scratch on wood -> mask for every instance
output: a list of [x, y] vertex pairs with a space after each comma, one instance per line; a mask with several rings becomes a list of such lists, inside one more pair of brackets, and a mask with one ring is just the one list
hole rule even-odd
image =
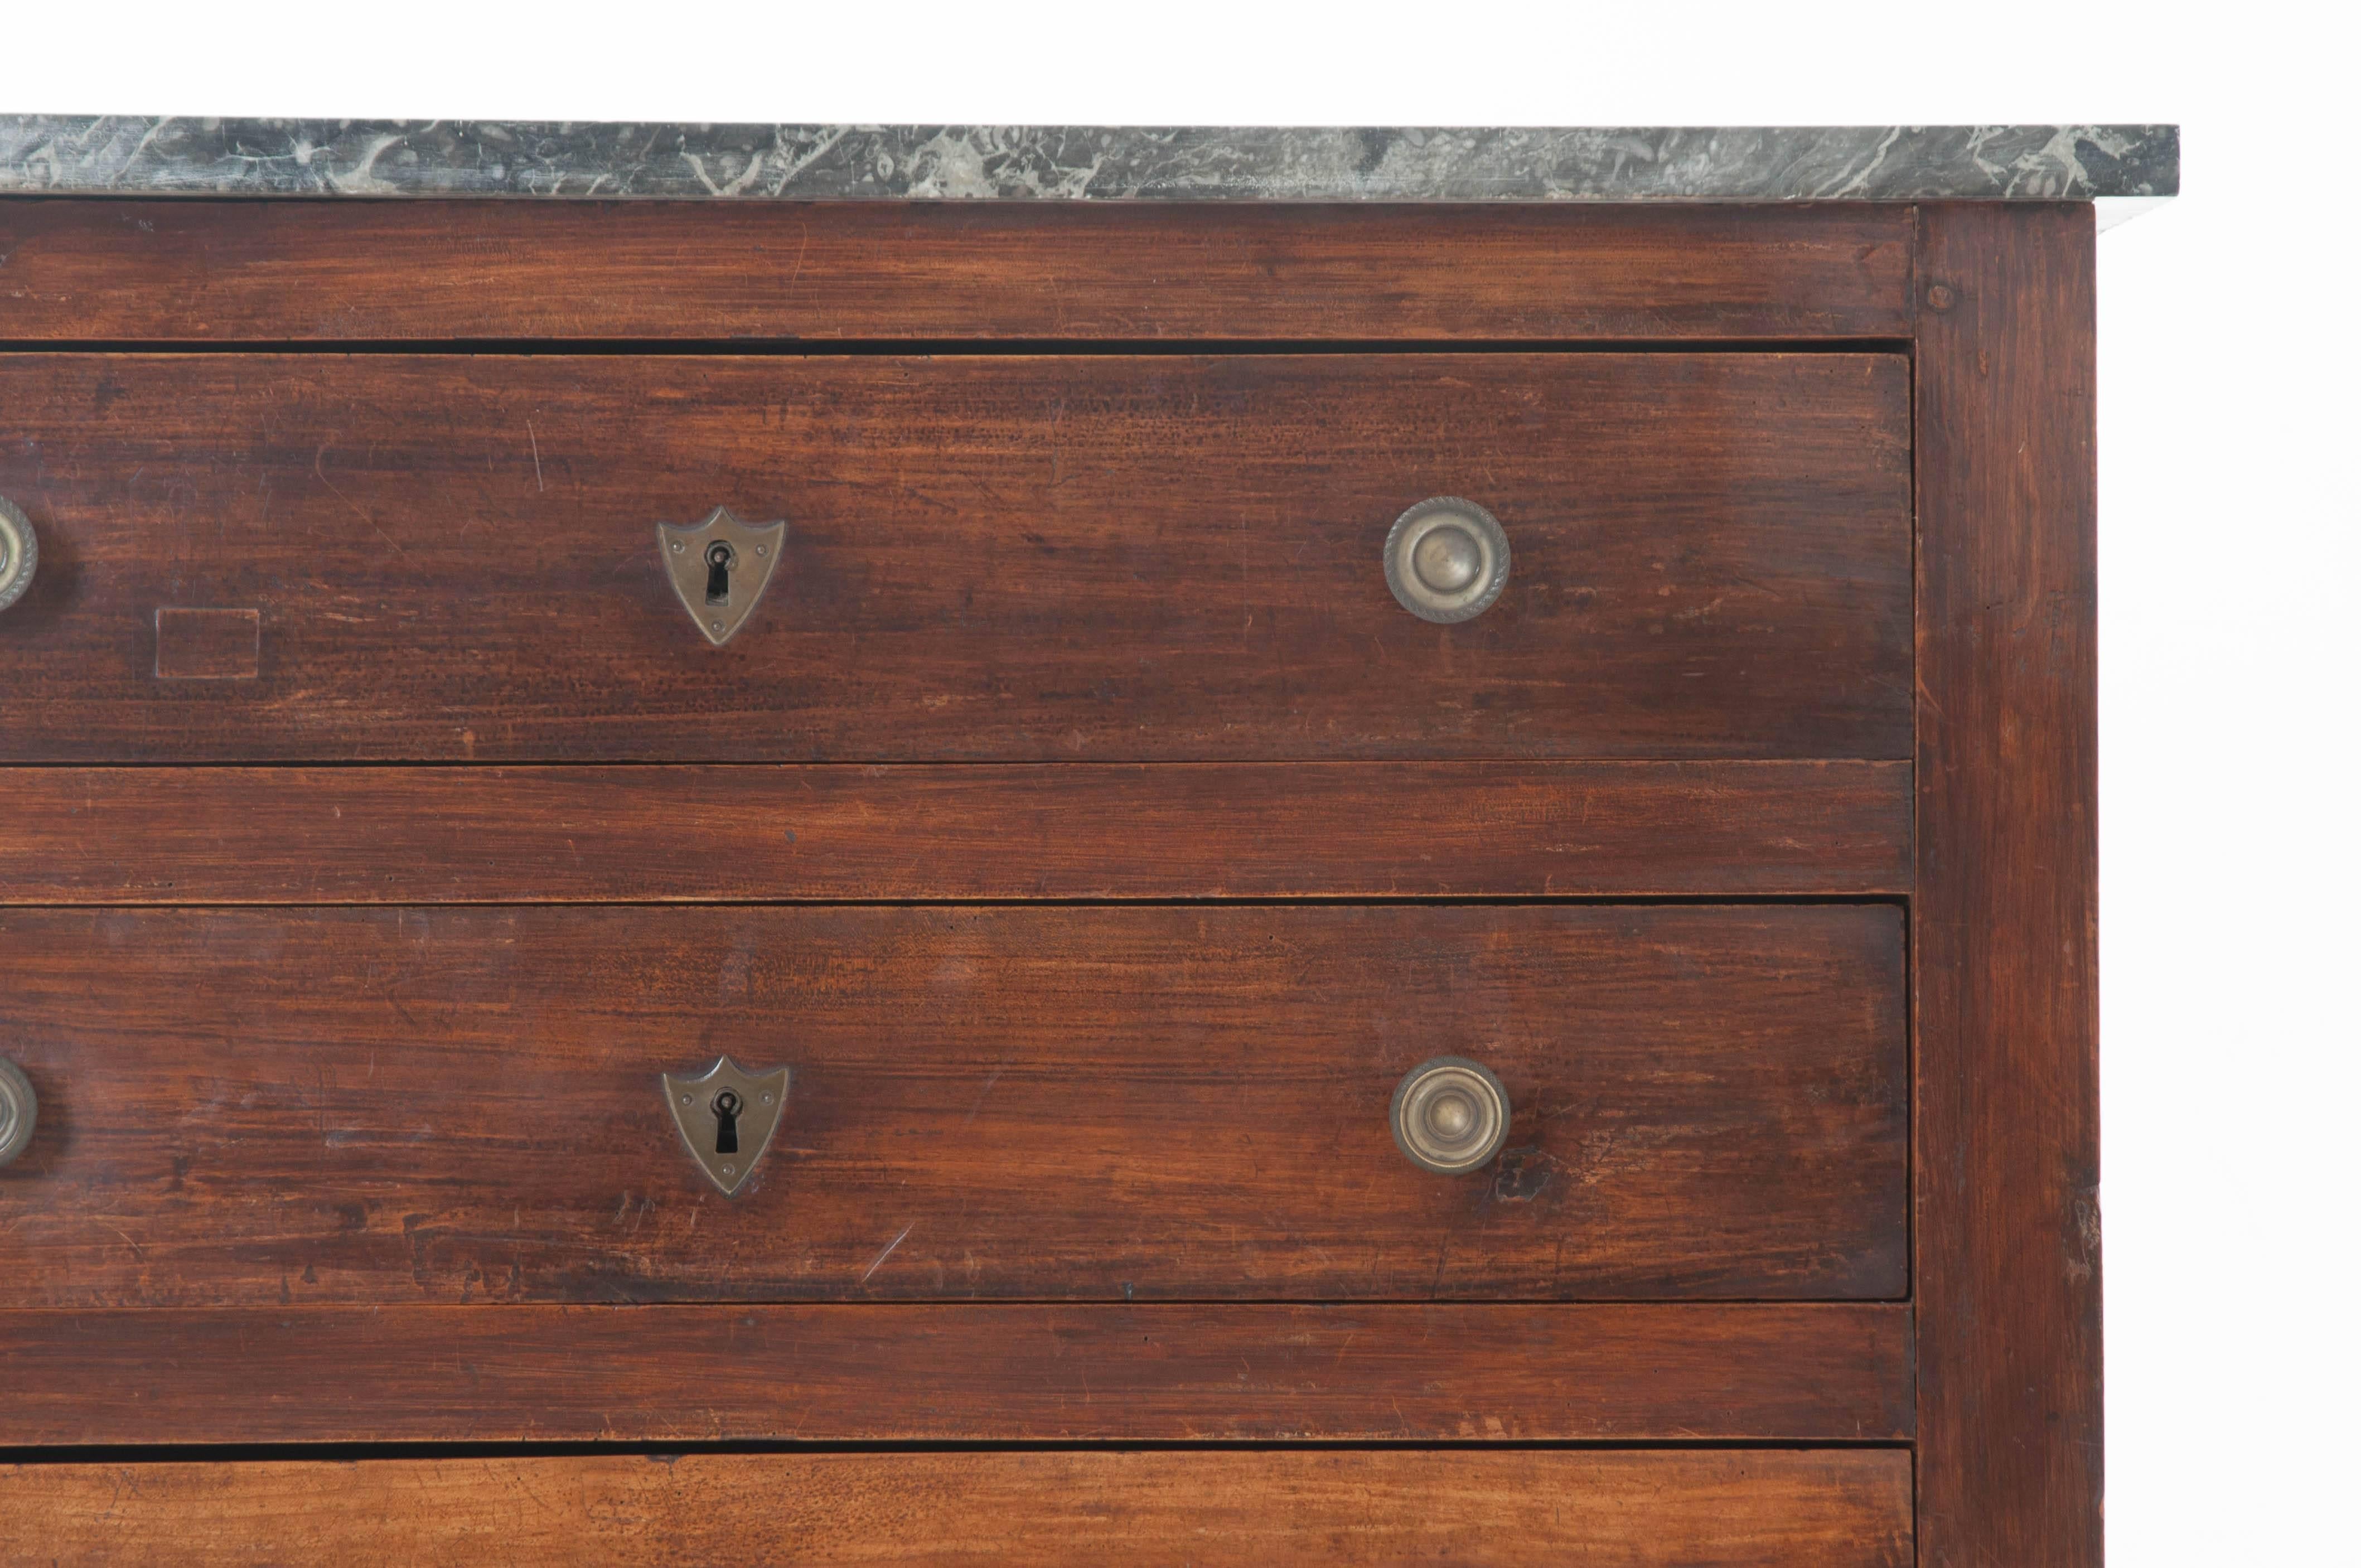
[[976, 1099], [962, 1120], [962, 1127], [972, 1124], [984, 1101], [1004, 1071], [1006, 1065], [1005, 1061], [996, 1066], [985, 1080]]
[[914, 1221], [904, 1228], [877, 1255], [862, 1277], [860, 1283], [865, 1285], [867, 1281], [906, 1237], [915, 1225]]
[[370, 515], [354, 501], [324, 474], [324, 455], [330, 448], [331, 443], [323, 443], [315, 453], [314, 475], [349, 510], [366, 524], [398, 554], [406, 554], [400, 544], [378, 524]]

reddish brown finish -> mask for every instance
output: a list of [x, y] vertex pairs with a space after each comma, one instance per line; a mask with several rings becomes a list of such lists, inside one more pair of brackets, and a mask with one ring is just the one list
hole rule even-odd
[[157, 649], [153, 673], [159, 680], [252, 679], [259, 673], [260, 612], [255, 609], [225, 609], [189, 608], [159, 608], [156, 613]]
[[1913, 233], [1907, 210], [1890, 207], [1576, 207], [1013, 203], [318, 203], [58, 201], [0, 206], [0, 342], [512, 339], [1527, 341], [1905, 337]]
[[63, 1563], [438, 1563], [655, 1566], [767, 1562], [1094, 1568], [1114, 1562], [1184, 1562], [1198, 1568], [1256, 1568], [1292, 1560], [1381, 1566], [1433, 1559], [1533, 1568], [1902, 1568], [1910, 1558], [1910, 1460], [1901, 1452], [1827, 1452], [1627, 1454], [1567, 1453], [1010, 1453], [506, 1457], [323, 1463], [119, 1464], [0, 1469], [0, 1550], [18, 1560]]
[[[0, 1557], [468, 1554], [496, 1518], [511, 1558], [578, 1561], [597, 1507], [630, 1561], [719, 1560], [708, 1521], [780, 1494], [851, 1545], [939, 1560], [1485, 1556], [1613, 1563], [1912, 1562], [1941, 1568], [2096, 1568], [2102, 1539], [2094, 978], [2091, 212], [2080, 206], [1631, 209], [0, 203], [0, 343], [243, 344], [1072, 344], [1072, 356], [0, 356], [0, 487], [42, 531], [42, 576], [1, 625], [0, 751], [9, 761], [994, 762], [992, 766], [11, 771], [0, 899], [16, 905], [1901, 894], [1914, 899], [1916, 1277], [1906, 1272], [1896, 907], [8, 910], [0, 1049], [34, 1069], [43, 1121], [1, 1189], [0, 1444], [510, 1441], [1916, 1442], [1915, 1453], [1025, 1454], [424, 1463], [399, 1468], [59, 1466], [0, 1477]], [[655, 1114], [651, 1075], [719, 1053], [803, 1067], [782, 1146], [740, 1204], [709, 1192]], [[1382, 590], [1377, 542], [1402, 505], [1457, 489], [1502, 514], [1517, 568], [1497, 609], [1452, 630], [1411, 621]], [[653, 563], [651, 525], [720, 503], [792, 521], [788, 564], [737, 643], [703, 648]], [[1521, 1114], [1502, 1166], [1457, 1184], [1411, 1171], [1383, 1134], [1392, 1077], [1443, 1049], [1502, 1063]], [[1908, 336], [1916, 369], [1893, 353], [1134, 355], [1126, 345], [1894, 346]], [[1575, 1306], [1533, 1297], [1725, 1297]]]
[[0, 1313], [0, 1442], [18, 1444], [471, 1441], [1221, 1442], [1905, 1441], [1912, 1433], [1910, 1314], [1904, 1305], [1018, 1306], [965, 1305], [319, 1308]]
[[[0, 356], [0, 482], [42, 532], [41, 576], [7, 616], [0, 752], [11, 761], [1057, 761], [1907, 757], [1910, 579], [1907, 360], [1897, 355], [1501, 355], [903, 358]], [[1397, 514], [1424, 496], [1464, 489], [1500, 516], [1515, 558], [1507, 594], [1477, 620], [1440, 628], [1408, 615], [1384, 586], [1381, 546]], [[656, 521], [697, 521], [717, 504], [791, 525], [769, 593], [728, 647], [708, 647], [680, 604], [657, 554]], [[194, 603], [261, 610], [258, 680], [157, 682], [155, 609]]]
[[1960, 205], [1927, 209], [1920, 349], [1919, 832], [1915, 974], [1918, 1038], [1917, 1245], [1921, 1336], [1920, 1554], [1929, 1568], [2094, 1568], [2103, 1557], [2097, 1124], [2092, 215], [2089, 206]]
[[[0, 1306], [130, 1306], [467, 1300], [1893, 1298], [1906, 1288], [1902, 920], [1893, 907], [1318, 906], [1314, 907], [768, 908], [9, 912], [0, 922], [13, 978], [0, 999], [0, 1033], [43, 1097], [35, 1143], [0, 1179]], [[681, 1144], [656, 1082], [719, 1056], [796, 1071], [778, 1144], [734, 1202], [712, 1190]], [[1499, 1162], [1457, 1179], [1419, 1170], [1393, 1146], [1388, 1102], [1403, 1071], [1440, 1054], [1476, 1056], [1499, 1075], [1519, 1110]]]
[[1910, 766], [1880, 762], [1227, 765], [1119, 766], [185, 769], [0, 769], [0, 902], [18, 904], [281, 904], [659, 901], [1899, 894], [1909, 886]]

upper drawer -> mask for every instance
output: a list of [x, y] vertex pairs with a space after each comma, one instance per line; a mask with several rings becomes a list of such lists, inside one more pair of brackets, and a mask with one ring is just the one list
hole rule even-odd
[[[0, 491], [30, 516], [41, 554], [31, 591], [0, 620], [11, 675], [0, 691], [0, 761], [537, 760], [818, 761], [1907, 756], [1910, 739], [1911, 548], [1906, 361], [1892, 354], [1413, 354], [895, 356], [0, 356]], [[1471, 621], [1431, 625], [1397, 604], [1382, 569], [1388, 531], [1407, 507], [1434, 495], [1466, 497], [1499, 519], [1512, 565], [1499, 601]], [[694, 524], [723, 504], [749, 521], [787, 521], [774, 575], [741, 630], [713, 647], [675, 590], [656, 524]]]

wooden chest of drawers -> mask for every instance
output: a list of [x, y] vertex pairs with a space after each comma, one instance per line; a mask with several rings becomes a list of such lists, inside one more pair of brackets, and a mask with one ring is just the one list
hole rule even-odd
[[1445, 1561], [1619, 1564], [2094, 1564], [2100, 1554], [2092, 719], [2092, 211], [2084, 201], [1559, 205], [177, 201], [93, 196], [0, 203], [0, 481], [22, 595], [0, 618], [0, 1046], [21, 1146], [0, 1175], [0, 1554], [16, 1561]]

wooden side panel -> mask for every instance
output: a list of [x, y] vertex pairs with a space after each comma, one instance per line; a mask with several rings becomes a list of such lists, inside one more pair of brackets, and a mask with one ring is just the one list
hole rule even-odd
[[314, 1308], [0, 1312], [0, 1443], [50, 1445], [458, 1441], [1151, 1442], [1906, 1441], [1912, 1431], [1910, 1319], [1905, 1305], [1257, 1306], [944, 1305]]
[[281, 905], [638, 901], [1087, 899], [1903, 894], [1909, 887], [1911, 791], [1907, 762], [1041, 765], [939, 767], [0, 769], [0, 904]]
[[2092, 213], [2088, 206], [1966, 205], [1927, 208], [1920, 349], [1919, 834], [1915, 964], [1918, 1046], [1918, 1297], [1921, 1328], [1921, 1559], [1932, 1568], [2093, 1568], [2103, 1560], [2096, 941]]
[[[4, 629], [11, 678], [0, 687], [0, 757], [15, 762], [456, 761], [806, 762], [1907, 757], [1911, 739], [1908, 362], [1899, 354], [853, 357], [0, 355], [0, 485], [41, 532], [41, 573]], [[1383, 541], [1404, 507], [1461, 489], [1499, 515], [1514, 560], [1504, 598], [1477, 620], [1439, 628], [1403, 611], [1384, 583]], [[789, 525], [768, 590], [733, 641], [710, 647], [676, 595], [655, 524], [697, 522], [720, 505]], [[158, 611], [178, 606], [247, 612], [253, 679], [159, 680]]]
[[0, 203], [0, 340], [240, 342], [491, 339], [1573, 341], [1604, 339], [1900, 337], [1909, 331], [1910, 216], [1898, 206], [1588, 207], [942, 203], [254, 203], [174, 200]]
[[[1406, 906], [773, 907], [8, 911], [0, 920], [13, 980], [0, 995], [0, 1031], [42, 1095], [35, 1142], [0, 1178], [0, 1306], [498, 1300], [1895, 1298], [1906, 1288], [1905, 1077], [1901, 915], [1893, 906]], [[1453, 1179], [1410, 1165], [1392, 1142], [1388, 1102], [1401, 1074], [1433, 1055], [1474, 1056], [1499, 1075], [1515, 1106], [1506, 1150], [1489, 1168]], [[733, 1201], [709, 1186], [674, 1126], [658, 1075], [699, 1072], [725, 1051], [749, 1069], [794, 1069], [776, 1145]]]
[[0, 1466], [0, 1551], [15, 1561], [59, 1563], [445, 1563], [705, 1567], [716, 1563], [998, 1565], [1091, 1568], [1115, 1562], [1183, 1562], [1200, 1568], [1253, 1568], [1296, 1560], [1378, 1566], [1433, 1559], [1531, 1568], [1895, 1568], [1910, 1563], [1908, 1455], [1874, 1451], [1684, 1453], [1494, 1453], [740, 1454], [132, 1464]]

